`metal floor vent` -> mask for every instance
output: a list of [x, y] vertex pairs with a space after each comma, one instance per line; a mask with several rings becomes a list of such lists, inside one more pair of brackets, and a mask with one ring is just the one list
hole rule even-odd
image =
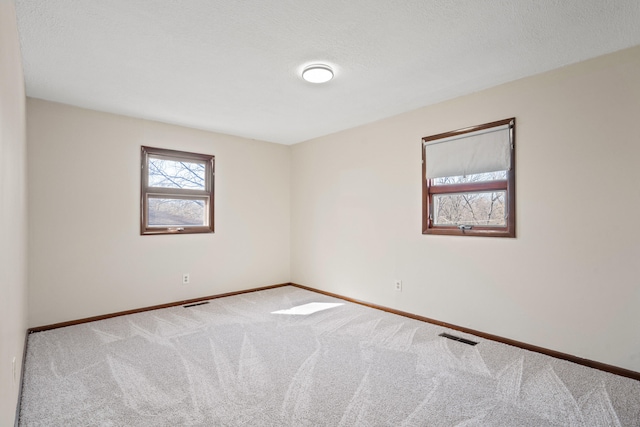
[[204, 301], [206, 302], [202, 302], [186, 305], [182, 306], [185, 308], [187, 308], [201, 305], [208, 304], [209, 304], [209, 301]]
[[449, 339], [457, 341], [470, 345], [474, 346], [478, 344], [478, 342], [473, 341], [460, 337], [459, 337], [445, 333], [443, 333], [439, 334], [440, 337], [444, 337]]

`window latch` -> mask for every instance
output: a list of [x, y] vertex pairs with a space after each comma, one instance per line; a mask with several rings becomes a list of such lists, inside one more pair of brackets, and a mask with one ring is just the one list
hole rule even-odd
[[469, 230], [471, 230], [473, 227], [470, 225], [459, 225], [458, 228], [463, 232]]

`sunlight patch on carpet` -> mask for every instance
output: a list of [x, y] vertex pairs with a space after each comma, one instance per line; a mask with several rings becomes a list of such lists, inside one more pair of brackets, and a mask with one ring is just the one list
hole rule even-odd
[[301, 315], [307, 315], [339, 306], [344, 305], [343, 303], [323, 303], [315, 302], [293, 307], [289, 309], [280, 310], [272, 312], [271, 314]]

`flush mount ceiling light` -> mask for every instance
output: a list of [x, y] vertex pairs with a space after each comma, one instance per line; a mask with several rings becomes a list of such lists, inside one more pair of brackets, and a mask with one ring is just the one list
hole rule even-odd
[[321, 64], [315, 64], [306, 67], [302, 73], [302, 78], [307, 81], [313, 83], [324, 83], [330, 81], [334, 76], [332, 68], [330, 66]]

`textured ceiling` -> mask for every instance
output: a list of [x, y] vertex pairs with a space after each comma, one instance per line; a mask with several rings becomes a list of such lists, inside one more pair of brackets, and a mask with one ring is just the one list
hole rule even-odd
[[[274, 142], [290, 144], [324, 135], [582, 60], [640, 44], [640, 0], [253, 0], [231, 1], [197, 0], [16, 0], [28, 96], [104, 111]], [[305, 64], [324, 62], [335, 68], [335, 79], [323, 86], [302, 81], [298, 75]]]

